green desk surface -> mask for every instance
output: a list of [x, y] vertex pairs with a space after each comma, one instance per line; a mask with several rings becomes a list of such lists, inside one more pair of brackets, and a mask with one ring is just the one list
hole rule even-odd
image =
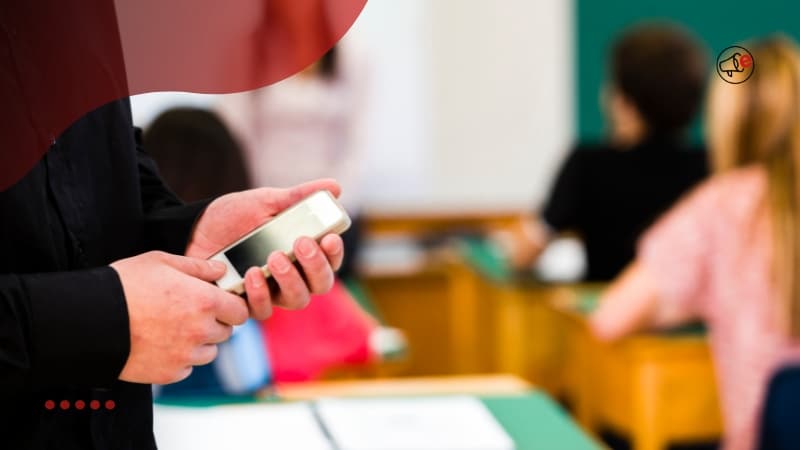
[[[579, 428], [562, 409], [545, 394], [537, 390], [521, 395], [493, 396], [479, 397], [485, 405], [514, 441], [516, 450], [569, 450], [598, 449], [602, 448]], [[193, 407], [205, 407], [223, 404], [236, 404], [259, 402], [273, 403], [280, 401], [274, 398], [265, 400], [248, 397], [218, 398], [159, 399], [157, 403], [167, 405]]]
[[508, 264], [499, 252], [486, 239], [478, 238], [464, 238], [459, 240], [460, 253], [467, 264], [483, 276], [494, 282], [501, 283], [513, 282], [516, 277], [516, 273]]
[[555, 450], [564, 449], [574, 450], [602, 448], [582, 431], [578, 427], [565, 412], [546, 395], [538, 391], [534, 391], [527, 395], [495, 397], [481, 397], [482, 401], [514, 441], [516, 450]]
[[541, 280], [533, 270], [524, 271], [516, 270], [511, 267], [498, 248], [486, 239], [482, 238], [469, 237], [458, 240], [460, 253], [465, 263], [481, 275], [490, 281], [499, 284], [509, 284], [522, 287], [547, 287], [553, 283]]

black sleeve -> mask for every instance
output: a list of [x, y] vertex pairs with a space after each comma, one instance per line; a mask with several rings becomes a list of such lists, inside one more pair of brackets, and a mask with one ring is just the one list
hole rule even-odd
[[6, 396], [32, 389], [54, 386], [97, 387], [110, 387], [118, 377], [128, 357], [130, 342], [127, 308], [121, 283], [115, 271], [110, 266], [92, 269], [59, 273], [22, 275], [0, 275], [0, 343], [0, 394]]
[[[36, 389], [58, 386], [91, 387], [112, 387], [128, 358], [130, 347], [129, 318], [123, 288], [116, 271], [108, 265], [96, 268], [52, 273], [24, 274], [0, 274], [0, 397], [9, 397]], [[139, 178], [145, 235], [149, 249], [159, 249], [179, 254], [183, 253], [195, 220], [207, 205], [206, 201], [185, 206], [163, 183], [152, 160], [139, 150], [137, 154]]]
[[553, 230], [562, 231], [578, 227], [579, 213], [581, 209], [581, 172], [582, 150], [574, 150], [569, 156], [559, 172], [542, 212], [542, 218]]
[[175, 254], [183, 254], [187, 245], [194, 224], [212, 199], [188, 204], [184, 204], [166, 185], [160, 177], [155, 162], [143, 150], [141, 143], [141, 130], [136, 129], [137, 152], [141, 193], [143, 210], [145, 215], [145, 249], [150, 250], [158, 249]]

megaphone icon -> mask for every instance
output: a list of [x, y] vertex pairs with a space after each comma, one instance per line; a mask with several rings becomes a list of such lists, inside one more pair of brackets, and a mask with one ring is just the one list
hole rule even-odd
[[742, 72], [745, 70], [743, 66], [740, 61], [741, 54], [737, 52], [730, 57], [726, 59], [719, 62], [719, 68], [720, 72], [725, 72], [728, 77], [732, 77], [734, 72]]
[[[752, 55], [746, 48], [738, 46], [732, 46], [723, 50], [717, 57], [717, 65], [716, 70], [720, 78], [727, 83], [738, 84], [743, 82], [750, 78], [754, 71], [755, 63]], [[726, 55], [731, 55], [725, 59], [721, 59]]]

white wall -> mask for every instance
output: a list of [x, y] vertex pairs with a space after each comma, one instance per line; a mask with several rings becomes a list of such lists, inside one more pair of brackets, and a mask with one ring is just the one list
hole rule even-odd
[[449, 209], [484, 209], [533, 208], [547, 192], [554, 171], [572, 137], [572, 14], [570, 2], [561, 0], [436, 0], [431, 2], [435, 34], [433, 42], [434, 52], [433, 80], [434, 86], [434, 171], [433, 202]]
[[366, 65], [370, 92], [366, 113], [366, 145], [364, 195], [365, 207], [374, 210], [414, 210], [429, 197], [432, 190], [432, 157], [435, 153], [431, 135], [432, 86], [430, 80], [432, 75], [430, 42], [432, 34], [430, 11], [431, 0], [370, 0], [347, 36], [355, 41], [357, 47], [363, 50], [368, 59]]
[[[554, 171], [571, 141], [573, 126], [572, 1], [555, 0], [370, 0], [348, 36], [369, 54], [370, 97], [364, 194], [367, 209], [382, 211], [427, 211], [526, 208], [537, 206], [548, 189]], [[135, 122], [143, 124], [171, 102], [200, 105], [213, 102], [213, 96], [181, 97], [154, 94], [133, 100]]]
[[198, 94], [182, 92], [157, 92], [153, 93], [143, 94], [131, 97], [131, 103], [133, 122], [136, 126], [145, 127], [162, 112], [173, 107], [186, 107], [209, 108], [213, 106], [219, 96], [212, 94]]

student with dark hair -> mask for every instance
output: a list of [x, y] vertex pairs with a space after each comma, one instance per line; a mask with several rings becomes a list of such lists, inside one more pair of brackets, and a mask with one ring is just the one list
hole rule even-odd
[[220, 195], [224, 193], [247, 189], [252, 186], [240, 147], [228, 129], [213, 112], [197, 108], [173, 108], [159, 115], [150, 125], [144, 134], [144, 139], [149, 154], [158, 162], [160, 173], [174, 191], [185, 201], [196, 201]]
[[588, 267], [585, 279], [603, 281], [613, 279], [634, 256], [635, 243], [642, 231], [688, 189], [707, 175], [706, 152], [691, 149], [687, 141], [687, 129], [698, 112], [704, 89], [706, 73], [705, 54], [695, 39], [682, 28], [666, 24], [643, 24], [629, 30], [616, 41], [611, 52], [609, 71], [610, 81], [601, 94], [609, 128], [608, 142], [597, 145], [580, 145], [571, 152], [557, 177], [540, 217], [525, 217], [517, 233], [511, 256], [511, 263], [518, 268], [529, 267], [556, 233], [570, 231], [580, 235], [586, 248]]

